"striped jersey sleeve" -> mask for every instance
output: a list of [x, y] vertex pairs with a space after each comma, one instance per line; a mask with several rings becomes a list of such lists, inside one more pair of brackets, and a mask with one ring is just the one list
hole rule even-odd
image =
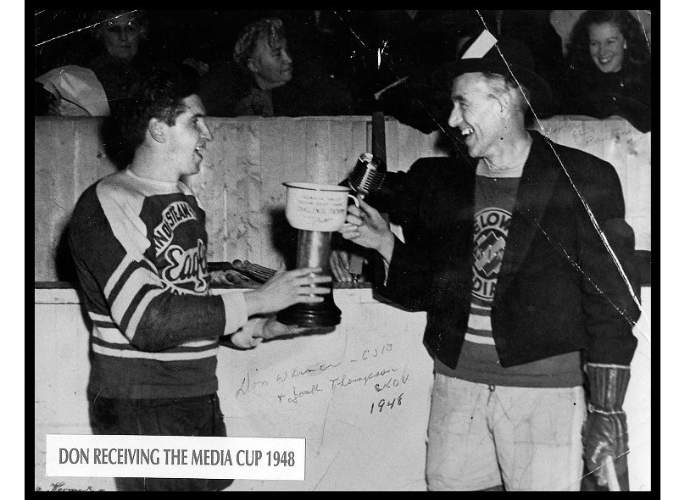
[[[207, 242], [204, 211], [191, 190], [183, 184], [161, 182], [140, 178], [126, 170], [106, 177], [86, 190], [75, 207], [69, 230], [70, 244], [88, 314], [92, 323], [92, 348], [95, 355], [109, 358], [110, 365], [119, 364], [122, 377], [131, 376], [128, 370], [148, 364], [142, 371], [153, 377], [155, 372], [162, 373], [171, 366], [184, 367], [190, 372], [203, 372], [194, 363], [205, 360], [207, 377], [214, 367], [219, 337], [236, 331], [247, 322], [246, 304], [242, 292], [216, 296], [210, 294], [206, 252]], [[137, 365], [126, 364], [124, 360], [139, 360]]]

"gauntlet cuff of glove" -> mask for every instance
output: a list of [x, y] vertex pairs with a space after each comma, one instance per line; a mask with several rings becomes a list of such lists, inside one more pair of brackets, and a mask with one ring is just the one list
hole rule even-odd
[[585, 368], [587, 373], [590, 393], [589, 403], [589, 411], [606, 412], [621, 412], [630, 377], [630, 366], [587, 363]]

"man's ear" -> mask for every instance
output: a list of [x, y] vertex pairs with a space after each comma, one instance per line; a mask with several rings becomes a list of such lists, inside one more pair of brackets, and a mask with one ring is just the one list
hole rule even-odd
[[510, 88], [508, 91], [504, 92], [499, 96], [498, 100], [500, 107], [501, 113], [501, 117], [509, 110], [511, 106], [514, 102], [514, 97]]
[[253, 73], [257, 73], [258, 71], [258, 69], [256, 65], [252, 59], [251, 58], [247, 60], [247, 66], [249, 70]]
[[153, 140], [162, 143], [166, 142], [166, 127], [164, 123], [156, 118], [152, 118], [148, 124], [148, 131]]

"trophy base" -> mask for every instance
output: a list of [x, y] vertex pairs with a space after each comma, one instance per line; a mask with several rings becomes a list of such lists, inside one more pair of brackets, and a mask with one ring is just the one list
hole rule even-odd
[[297, 325], [303, 327], [329, 327], [338, 325], [341, 320], [341, 311], [331, 300], [326, 303], [326, 301], [319, 304], [296, 304], [277, 313], [277, 320], [288, 325]]

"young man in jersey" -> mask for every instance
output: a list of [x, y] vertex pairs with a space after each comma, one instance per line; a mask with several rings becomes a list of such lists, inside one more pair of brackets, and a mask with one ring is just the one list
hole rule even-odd
[[[628, 487], [626, 474], [627, 432], [623, 404], [637, 341], [631, 332], [640, 312], [633, 262], [634, 235], [624, 218], [625, 208], [618, 174], [610, 164], [584, 152], [555, 143], [525, 126], [525, 114], [552, 98], [548, 85], [536, 74], [529, 51], [514, 40], [500, 40], [482, 56], [458, 60], [440, 69], [435, 77], [451, 86], [453, 107], [448, 124], [459, 131], [469, 157], [419, 159], [408, 172], [389, 173], [380, 194], [351, 209], [341, 235], [365, 247], [376, 249], [388, 265], [387, 278], [378, 293], [409, 309], [427, 311], [425, 343], [436, 362], [428, 435], [427, 477], [430, 490], [579, 490], [583, 470], [583, 453], [589, 470], [605, 485], [608, 456], [614, 460], [623, 490]], [[396, 238], [379, 212], [388, 212], [391, 221], [404, 227], [405, 243]], [[582, 385], [587, 378], [588, 405]]]
[[[138, 83], [115, 117], [125, 138], [135, 152], [128, 168], [100, 180], [84, 192], [74, 210], [70, 231], [70, 244], [91, 325], [92, 366], [89, 387], [92, 423], [96, 434], [124, 434], [199, 436], [226, 436], [226, 430], [217, 395], [218, 382], [216, 372], [219, 339], [228, 336], [237, 348], [253, 348], [263, 339], [299, 333], [303, 330], [277, 322], [273, 313], [299, 302], [319, 302], [330, 289], [319, 285], [330, 278], [311, 277], [312, 269], [281, 271], [257, 290], [216, 295], [210, 293], [207, 265], [207, 236], [203, 206], [181, 177], [198, 173], [205, 146], [213, 137], [206, 124], [204, 106], [187, 81], [174, 73], [155, 73]], [[205, 490], [222, 488], [230, 482], [180, 478], [117, 478], [117, 488], [125, 490]]]

